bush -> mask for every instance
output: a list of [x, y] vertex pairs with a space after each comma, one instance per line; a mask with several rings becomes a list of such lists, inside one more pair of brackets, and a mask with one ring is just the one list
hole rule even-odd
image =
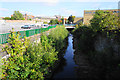
[[[63, 45], [63, 41], [67, 35], [65, 28], [61, 27], [57, 27], [56, 29], [51, 31], [49, 37], [48, 37], [44, 34], [41, 35], [41, 39], [40, 42], [36, 43], [37, 42], [31, 43], [30, 40], [26, 39], [26, 36], [21, 42], [19, 35], [20, 35], [19, 33], [17, 34], [13, 31], [11, 31], [11, 35], [10, 33], [8, 41], [9, 47], [7, 44], [6, 46], [3, 50], [4, 52], [5, 50], [7, 54], [10, 54], [10, 57], [6, 60], [5, 58], [3, 61], [3, 65], [1, 65], [2, 73], [2, 78], [7, 79], [13, 78], [20, 79], [34, 79], [32, 78], [43, 80], [47, 74], [51, 72], [51, 68], [55, 62], [58, 58], [57, 57], [58, 51], [56, 50], [56, 46], [58, 46], [59, 46], [61, 49], [64, 44]], [[52, 45], [55, 44], [57, 45], [55, 46]], [[61, 45], [58, 45], [59, 43]], [[60, 42], [57, 42], [58, 41]]]
[[57, 26], [56, 29], [55, 29], [50, 32], [48, 37], [54, 42], [52, 43], [56, 43], [54, 45], [56, 49], [56, 50], [60, 51], [65, 45], [64, 41], [65, 39], [68, 35], [68, 30], [64, 28], [66, 27], [62, 26], [59, 26], [61, 27]]

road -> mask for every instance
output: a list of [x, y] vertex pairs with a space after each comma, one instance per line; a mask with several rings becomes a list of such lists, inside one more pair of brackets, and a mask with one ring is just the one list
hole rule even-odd
[[[9, 33], [10, 29], [11, 31], [13, 27], [14, 29], [14, 31], [20, 31], [31, 30], [29, 29], [21, 29], [21, 26], [28, 24], [31, 24], [29, 23], [21, 23], [13, 22], [15, 23], [10, 23], [0, 24], [0, 34], [7, 33]], [[34, 27], [30, 29], [36, 29], [41, 27]]]

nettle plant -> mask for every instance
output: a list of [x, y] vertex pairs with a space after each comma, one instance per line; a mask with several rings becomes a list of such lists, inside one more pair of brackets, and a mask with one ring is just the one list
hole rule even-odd
[[8, 43], [3, 50], [4, 52], [5, 50], [7, 54], [10, 54], [10, 57], [6, 60], [5, 58], [3, 61], [3, 65], [1, 66], [2, 70], [2, 78], [6, 79], [9, 78], [26, 79], [32, 79], [34, 78], [43, 80], [45, 75], [49, 73], [47, 72], [50, 72], [50, 68], [54, 63], [57, 59], [57, 52], [55, 52], [55, 48], [53, 46], [52, 48], [52, 43], [48, 38], [46, 35], [42, 35], [41, 38], [41, 42], [37, 43], [31, 43], [30, 40], [29, 40], [25, 37], [21, 40], [19, 36], [21, 34], [17, 33], [17, 34], [13, 31], [11, 31], [11, 34], [9, 36]]

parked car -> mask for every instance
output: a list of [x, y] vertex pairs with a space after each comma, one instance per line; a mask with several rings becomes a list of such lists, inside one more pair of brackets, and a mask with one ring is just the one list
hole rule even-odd
[[34, 24], [30, 25], [30, 27], [37, 27], [35, 26], [37, 25]]
[[50, 25], [46, 24], [42, 24], [43, 29], [44, 28], [46, 28]]
[[30, 29], [32, 27], [29, 25], [25, 25], [20, 28], [26, 29]]

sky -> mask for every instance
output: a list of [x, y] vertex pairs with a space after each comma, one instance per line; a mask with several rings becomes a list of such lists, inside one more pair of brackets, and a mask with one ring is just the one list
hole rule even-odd
[[15, 10], [18, 11], [19, 11], [23, 14], [27, 13], [28, 15], [41, 16], [50, 16], [59, 15], [69, 17], [67, 16], [73, 15], [77, 17], [83, 17], [84, 11], [85, 10], [95, 10], [102, 9], [100, 10], [105, 9], [118, 9], [118, 4], [119, 0], [0, 0], [0, 17], [9, 17], [13, 14]]

